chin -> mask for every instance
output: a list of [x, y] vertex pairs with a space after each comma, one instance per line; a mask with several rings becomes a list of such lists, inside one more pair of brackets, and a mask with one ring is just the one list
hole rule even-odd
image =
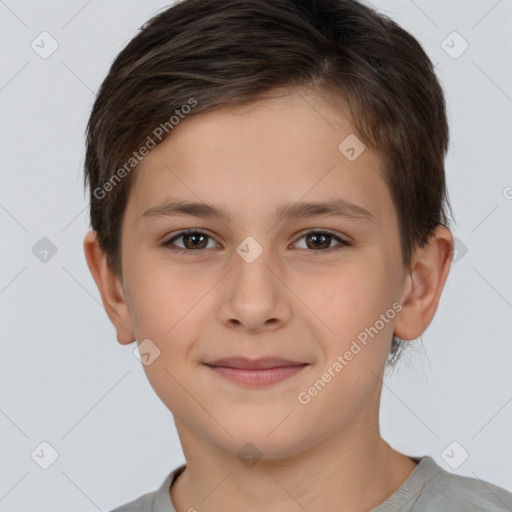
[[306, 433], [300, 424], [292, 419], [293, 413], [283, 421], [284, 415], [278, 419], [270, 418], [256, 420], [252, 417], [237, 423], [230, 427], [225, 424], [228, 431], [232, 434], [233, 438], [225, 436], [223, 444], [225, 448], [235, 455], [243, 462], [244, 457], [256, 459], [280, 459], [295, 455], [307, 449], [309, 444], [306, 438]]

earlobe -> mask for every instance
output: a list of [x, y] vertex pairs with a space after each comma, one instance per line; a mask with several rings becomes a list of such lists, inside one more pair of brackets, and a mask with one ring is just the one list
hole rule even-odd
[[404, 340], [412, 340], [418, 338], [429, 326], [435, 314], [449, 271], [453, 255], [453, 237], [449, 229], [444, 226], [438, 226], [429, 241], [422, 247], [417, 248], [413, 257], [412, 265], [404, 284], [404, 292], [402, 296], [402, 309], [397, 317], [394, 329], [395, 335]]
[[135, 341], [130, 311], [120, 283], [120, 278], [116, 276], [107, 263], [107, 259], [99, 244], [96, 231], [90, 230], [86, 235], [84, 239], [84, 251], [87, 264], [100, 293], [104, 308], [110, 320], [116, 329], [118, 342], [122, 344], [128, 344]]

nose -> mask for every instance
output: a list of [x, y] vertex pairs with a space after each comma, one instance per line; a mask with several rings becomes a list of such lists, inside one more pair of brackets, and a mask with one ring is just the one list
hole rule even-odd
[[257, 259], [249, 263], [237, 254], [233, 256], [233, 269], [227, 276], [222, 301], [217, 312], [219, 321], [231, 329], [235, 328], [250, 332], [271, 331], [281, 328], [289, 322], [291, 316], [290, 299], [290, 293], [283, 281], [278, 267], [266, 250]]

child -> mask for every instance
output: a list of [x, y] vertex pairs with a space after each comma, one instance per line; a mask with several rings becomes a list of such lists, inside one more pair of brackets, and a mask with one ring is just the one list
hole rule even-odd
[[322, 512], [387, 511], [512, 511], [512, 494], [494, 485], [447, 472], [430, 457], [411, 457], [394, 450], [379, 434], [379, 405], [384, 369], [395, 362], [407, 341], [420, 337], [433, 319], [450, 267], [454, 244], [448, 225], [444, 162], [449, 140], [444, 97], [431, 63], [418, 42], [390, 19], [354, 0], [185, 0], [153, 17], [117, 57], [99, 91], [88, 125], [85, 180], [90, 189], [91, 227], [84, 240], [86, 259], [121, 344], [137, 342], [144, 369], [155, 392], [172, 412], [187, 463], [170, 472], [159, 488], [116, 510], [127, 512], [297, 511]]

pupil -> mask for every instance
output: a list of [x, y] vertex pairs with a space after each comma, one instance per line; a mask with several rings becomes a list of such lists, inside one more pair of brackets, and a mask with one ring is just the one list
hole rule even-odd
[[321, 247], [318, 246], [318, 244], [314, 247], [312, 248], [328, 248], [329, 246], [329, 242], [331, 237], [330, 235], [316, 234], [311, 234], [307, 236], [307, 240], [310, 241], [314, 238], [316, 244], [316, 239], [320, 239], [324, 241]]
[[199, 248], [205, 248], [202, 246], [198, 247], [198, 245], [187, 243], [187, 241], [189, 241], [193, 238], [197, 237], [198, 238], [202, 238], [203, 244], [205, 246], [204, 242], [206, 238], [206, 236], [199, 234], [188, 234], [184, 236], [185, 242], [185, 246], [190, 249]]

